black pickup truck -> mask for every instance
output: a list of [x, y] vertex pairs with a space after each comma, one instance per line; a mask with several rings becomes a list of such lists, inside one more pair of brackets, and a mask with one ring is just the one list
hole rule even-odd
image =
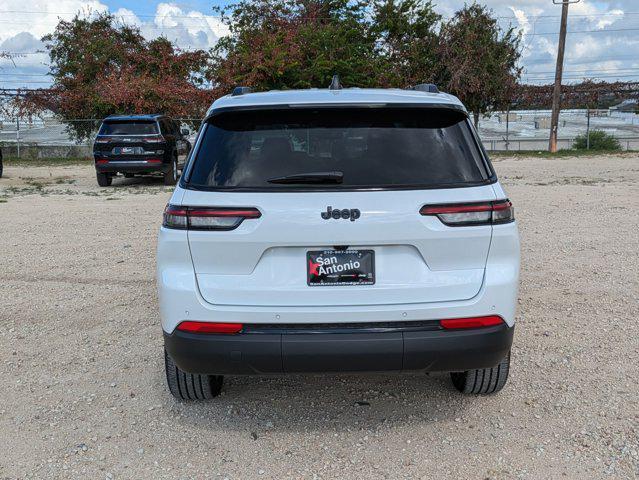
[[100, 186], [111, 186], [113, 177], [119, 174], [129, 177], [136, 175], [162, 174], [165, 185], [175, 185], [191, 147], [187, 139], [189, 129], [181, 129], [177, 122], [167, 115], [112, 115], [103, 120], [95, 140], [93, 148], [97, 180]]

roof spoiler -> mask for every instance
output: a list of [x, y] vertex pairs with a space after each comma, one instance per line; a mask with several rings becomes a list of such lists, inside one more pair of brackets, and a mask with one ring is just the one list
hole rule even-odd
[[252, 93], [252, 88], [250, 87], [242, 86], [238, 86], [233, 89], [231, 96], [240, 96], [245, 94]]
[[408, 89], [412, 90], [419, 91], [430, 93], [440, 93], [439, 89], [438, 89], [437, 85], [430, 83], [423, 83], [412, 86]]

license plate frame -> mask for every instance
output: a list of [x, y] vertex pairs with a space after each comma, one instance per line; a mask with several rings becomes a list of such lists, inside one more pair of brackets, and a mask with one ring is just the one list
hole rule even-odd
[[[371, 249], [360, 249], [332, 250], [309, 250], [306, 255], [307, 285], [312, 287], [323, 286], [363, 286], [374, 285], [376, 280], [375, 267], [375, 251]], [[359, 263], [359, 268], [355, 266]], [[321, 258], [322, 262], [317, 260]]]
[[114, 147], [112, 153], [115, 155], [138, 155], [142, 152], [141, 151], [140, 147], [126, 146], [122, 147]]

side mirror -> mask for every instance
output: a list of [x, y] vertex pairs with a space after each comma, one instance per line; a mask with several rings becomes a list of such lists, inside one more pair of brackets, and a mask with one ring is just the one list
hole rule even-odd
[[181, 134], [184, 136], [189, 136], [190, 134], [190, 130], [186, 128], [182, 128], [181, 130]]

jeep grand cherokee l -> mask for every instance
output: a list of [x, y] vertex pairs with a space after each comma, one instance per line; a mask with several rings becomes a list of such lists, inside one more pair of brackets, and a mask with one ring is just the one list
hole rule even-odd
[[498, 180], [462, 103], [455, 97], [423, 85], [411, 90], [351, 89], [281, 91], [248, 94], [244, 88], [213, 103], [198, 135], [191, 160], [164, 212], [157, 253], [157, 281], [165, 348], [166, 375], [171, 393], [179, 399], [209, 399], [220, 393], [224, 375], [312, 372], [355, 372], [450, 371], [454, 386], [463, 393], [484, 394], [500, 391], [508, 377], [519, 276], [519, 241], [512, 206]]
[[114, 115], [104, 119], [94, 142], [93, 152], [95, 163], [97, 181], [100, 186], [110, 186], [113, 178], [119, 173], [129, 177], [136, 175], [162, 174], [165, 185], [175, 185], [178, 178], [178, 172], [182, 167], [191, 147], [186, 137], [189, 133], [188, 129], [181, 130], [175, 120], [163, 115]]

